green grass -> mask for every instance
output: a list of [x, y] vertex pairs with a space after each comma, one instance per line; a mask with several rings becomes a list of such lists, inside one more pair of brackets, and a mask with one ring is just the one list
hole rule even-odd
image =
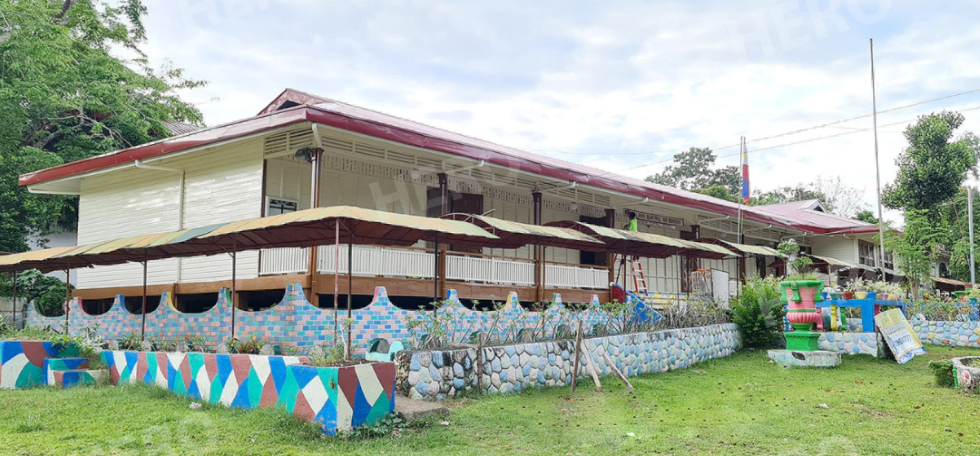
[[980, 398], [952, 389], [936, 387], [926, 365], [928, 360], [980, 354], [980, 350], [932, 347], [930, 353], [903, 366], [866, 357], [845, 357], [843, 367], [831, 370], [786, 369], [770, 363], [763, 353], [750, 351], [685, 370], [630, 379], [637, 390], [631, 395], [614, 377], [603, 378], [603, 392], [593, 392], [590, 380], [573, 395], [567, 387], [507, 396], [492, 396], [455, 403], [449, 427], [432, 420], [421, 427], [403, 430], [402, 436], [359, 441], [321, 437], [313, 427], [277, 410], [244, 411], [206, 405], [201, 411], [188, 408], [191, 401], [150, 386], [0, 391], [0, 454], [34, 455], [49, 454], [389, 454], [646, 454], [976, 454], [980, 445]]

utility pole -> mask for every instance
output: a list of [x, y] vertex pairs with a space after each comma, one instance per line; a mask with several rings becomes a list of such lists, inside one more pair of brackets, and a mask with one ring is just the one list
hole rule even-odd
[[880, 167], [879, 162], [877, 124], [877, 116], [875, 86], [874, 62], [873, 43], [873, 39], [870, 39], [871, 67], [872, 96], [873, 100], [873, 119], [874, 141], [876, 172], [878, 217], [880, 250], [878, 258], [879, 260], [878, 266], [882, 275], [882, 280], [885, 280], [884, 267], [884, 253], [883, 214], [881, 202]]
[[972, 287], [976, 288], [975, 260], [974, 253], [974, 227], [972, 195], [972, 187], [967, 187], [968, 197], [968, 208], [969, 230], [970, 254], [970, 275]]

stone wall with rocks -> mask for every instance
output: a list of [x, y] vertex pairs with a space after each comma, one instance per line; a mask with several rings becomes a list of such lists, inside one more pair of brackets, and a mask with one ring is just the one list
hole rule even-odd
[[[396, 357], [398, 377], [397, 389], [412, 398], [435, 400], [458, 396], [482, 387], [483, 392], [489, 394], [519, 392], [526, 389], [570, 385], [573, 373], [575, 343], [569, 339], [483, 347], [480, 354], [475, 348], [456, 348], [402, 351]], [[719, 324], [709, 326], [583, 339], [584, 352], [580, 357], [579, 378], [590, 377], [588, 366], [591, 362], [599, 377], [613, 373], [601, 355], [603, 351], [624, 375], [629, 376], [680, 369], [711, 359], [731, 356], [741, 345], [741, 337], [735, 324]]]
[[909, 322], [913, 326], [913, 331], [918, 337], [923, 345], [938, 345], [957, 346], [980, 347], [978, 340], [980, 337], [980, 322], [976, 321], [963, 322], [953, 321], [927, 321], [914, 319]]
[[879, 341], [878, 333], [848, 332], [821, 332], [818, 342], [820, 350], [835, 351], [845, 354], [855, 355], [864, 354], [879, 357], [883, 355], [878, 349], [884, 345]]

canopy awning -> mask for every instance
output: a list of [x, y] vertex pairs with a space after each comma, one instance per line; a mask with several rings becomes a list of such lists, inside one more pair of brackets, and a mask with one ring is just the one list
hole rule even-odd
[[555, 221], [545, 225], [569, 228], [593, 236], [608, 245], [606, 251], [613, 253], [634, 255], [653, 258], [664, 258], [677, 254], [687, 254], [701, 258], [718, 259], [730, 256], [738, 256], [723, 247], [678, 239], [655, 234], [622, 230], [575, 221]]
[[421, 240], [434, 241], [455, 244], [494, 247], [499, 238], [477, 226], [466, 222], [393, 213], [348, 206], [333, 206], [316, 208], [274, 216], [229, 223], [197, 238], [194, 242], [205, 242], [228, 246], [236, 245], [254, 248], [285, 247], [300, 247], [334, 243], [336, 225], [340, 223], [340, 243], [409, 246]]
[[878, 272], [875, 268], [866, 265], [844, 261], [829, 257], [809, 254], [807, 256], [821, 261], [829, 265], [834, 269], [859, 269], [874, 272]]
[[967, 283], [953, 279], [938, 277], [930, 277], [933, 281], [950, 285], [956, 286], [960, 286], [965, 287], [969, 285]]
[[335, 243], [336, 227], [340, 222], [340, 241], [344, 243], [409, 246], [421, 240], [434, 240], [438, 234], [440, 242], [478, 245], [492, 247], [499, 238], [475, 225], [464, 222], [390, 213], [367, 209], [339, 206], [324, 208], [317, 208], [280, 215], [170, 232], [152, 234], [86, 244], [81, 246], [53, 248], [0, 257], [0, 272], [35, 268], [45, 272], [54, 270], [145, 261], [171, 257], [204, 256], [227, 252], [279, 247], [315, 246]]
[[501, 248], [517, 248], [529, 244], [558, 247], [597, 252], [607, 251], [607, 244], [582, 232], [567, 228], [560, 227], [528, 224], [475, 214], [452, 213], [442, 217], [446, 219], [468, 222], [478, 226], [500, 238], [497, 242]]
[[783, 256], [778, 251], [769, 247], [743, 244], [723, 240], [707, 238], [697, 238], [697, 242], [724, 246], [733, 251], [748, 255], [770, 256], [779, 257]]

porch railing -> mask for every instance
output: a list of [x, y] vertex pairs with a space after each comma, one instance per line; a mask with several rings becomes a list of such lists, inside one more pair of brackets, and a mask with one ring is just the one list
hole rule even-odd
[[[446, 279], [450, 280], [523, 286], [534, 286], [534, 261], [511, 258], [499, 258], [475, 254], [451, 254], [446, 256]], [[434, 275], [434, 258], [431, 252], [419, 249], [388, 248], [365, 246], [353, 246], [353, 275], [432, 279]], [[608, 271], [604, 269], [555, 264], [545, 264], [545, 286], [555, 288], [579, 288], [608, 289]], [[307, 248], [279, 248], [262, 250], [259, 275], [301, 274], [306, 272], [309, 260]], [[336, 253], [334, 246], [321, 246], [318, 255], [318, 272], [323, 273], [334, 273]], [[340, 246], [340, 273], [347, 273], [347, 246]]]

